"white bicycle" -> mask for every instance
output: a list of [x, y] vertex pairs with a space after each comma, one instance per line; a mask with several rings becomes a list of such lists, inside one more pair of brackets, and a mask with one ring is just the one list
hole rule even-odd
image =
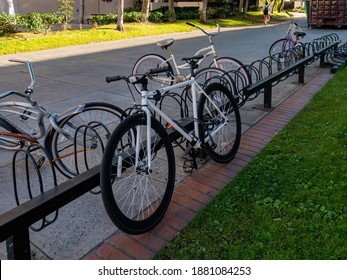
[[[189, 80], [191, 74], [185, 75], [181, 73], [184, 69], [189, 70], [190, 66], [188, 63], [178, 65], [175, 58], [172, 47], [175, 39], [165, 39], [157, 42], [157, 45], [163, 49], [169, 49], [170, 57], [166, 59], [162, 56], [157, 54], [147, 54], [143, 56], [134, 64], [132, 72], [133, 75], [141, 75], [145, 73], [150, 69], [162, 67], [167, 67], [169, 71], [164, 72], [153, 75], [148, 79], [148, 89], [153, 90], [159, 87], [170, 85], [184, 81]], [[221, 69], [225, 72], [220, 72], [215, 69], [206, 77], [206, 68], [204, 73], [196, 72], [195, 74], [196, 80], [202, 79], [203, 81], [210, 78], [209, 76], [223, 75], [226, 71], [231, 77], [233, 72], [235, 72], [242, 77], [242, 82], [244, 85], [248, 85], [251, 79], [245, 66], [237, 59], [229, 57], [218, 57], [213, 43], [212, 38], [220, 33], [220, 26], [216, 23], [217, 28], [216, 32], [209, 33], [200, 27], [188, 22], [187, 24], [200, 30], [209, 37], [209, 45], [198, 50], [193, 56], [203, 55], [202, 59], [198, 61], [195, 66], [196, 68], [211, 55], [213, 60], [209, 67], [212, 67]], [[141, 87], [138, 83], [135, 87], [139, 93], [141, 91]]]
[[[195, 79], [194, 70], [201, 56], [184, 59], [190, 67], [191, 77], [186, 81], [181, 82], [152, 91], [148, 91], [147, 85], [152, 76], [167, 72], [169, 68], [158, 68], [150, 70], [139, 78], [120, 76], [107, 77], [107, 82], [122, 80], [134, 85], [141, 85], [141, 101], [137, 112], [128, 117], [117, 126], [106, 146], [101, 169], [101, 189], [103, 201], [108, 214], [111, 219], [118, 228], [130, 234], [140, 234], [149, 230], [159, 223], [168, 208], [175, 185], [175, 158], [172, 142], [183, 136], [187, 141], [184, 153], [184, 158], [189, 157], [194, 159], [197, 151], [202, 150], [215, 161], [221, 163], [230, 162], [234, 157], [239, 147], [241, 135], [241, 123], [239, 110], [231, 92], [221, 83], [211, 83], [204, 88], [200, 86]], [[174, 120], [154, 104], [161, 97], [171, 91], [184, 88], [191, 87], [193, 115], [186, 120]], [[166, 121], [167, 125], [163, 126], [158, 117]]]
[[[92, 102], [81, 104], [70, 108], [58, 115], [52, 113], [36, 100], [33, 97], [35, 82], [35, 77], [31, 62], [23, 60], [10, 60], [13, 62], [21, 63], [26, 65], [30, 76], [30, 84], [24, 92], [19, 92], [15, 90], [11, 90], [0, 94], [0, 149], [16, 151], [23, 149], [27, 149], [34, 144], [39, 144], [39, 139], [44, 138], [44, 146], [49, 155], [49, 159], [65, 177], [70, 178], [79, 174], [100, 163], [105, 144], [110, 136], [111, 133], [120, 121], [126, 117], [125, 112], [115, 105], [102, 102]], [[42, 152], [42, 161], [47, 156]], [[27, 102], [16, 101], [22, 99]], [[45, 123], [46, 118], [49, 124]]]

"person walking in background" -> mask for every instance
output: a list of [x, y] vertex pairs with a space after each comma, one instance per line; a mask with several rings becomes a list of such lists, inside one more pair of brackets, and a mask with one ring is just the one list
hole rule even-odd
[[266, 26], [269, 21], [270, 19], [270, 12], [271, 8], [269, 3], [267, 2], [266, 2], [264, 7], [263, 10], [264, 19], [264, 23]]

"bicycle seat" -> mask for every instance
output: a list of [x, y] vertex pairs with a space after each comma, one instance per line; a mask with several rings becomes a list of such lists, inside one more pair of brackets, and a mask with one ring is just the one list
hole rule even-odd
[[174, 43], [174, 39], [171, 38], [169, 39], [162, 40], [157, 42], [157, 46], [159, 46], [163, 49], [166, 49]]
[[293, 33], [296, 37], [302, 37], [303, 38], [306, 34], [306, 33], [301, 31], [297, 31]]

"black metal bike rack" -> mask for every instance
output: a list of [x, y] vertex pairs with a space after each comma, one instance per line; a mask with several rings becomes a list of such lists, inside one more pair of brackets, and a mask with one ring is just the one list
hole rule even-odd
[[[307, 66], [317, 60], [320, 60], [320, 67], [336, 67], [336, 61], [341, 62], [341, 58], [346, 56], [346, 46], [338, 48], [340, 42], [337, 34], [334, 33], [317, 38], [310, 42], [304, 44], [300, 44], [293, 48], [283, 52], [257, 60], [246, 66], [230, 73], [236, 84], [238, 93], [244, 97], [239, 104], [241, 108], [247, 101], [252, 100], [262, 93], [264, 99], [262, 109], [267, 110], [271, 109], [272, 105], [272, 87], [292, 76], [298, 73], [298, 83], [304, 83], [305, 69]], [[245, 85], [245, 76], [244, 71], [248, 72], [249, 83]]]

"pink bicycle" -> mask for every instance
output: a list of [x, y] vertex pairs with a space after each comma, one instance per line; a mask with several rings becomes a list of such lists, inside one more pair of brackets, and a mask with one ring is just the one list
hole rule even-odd
[[290, 51], [299, 46], [303, 47], [301, 46], [303, 45], [299, 40], [303, 38], [307, 34], [301, 30], [297, 23], [294, 23], [293, 18], [287, 11], [285, 12], [291, 17], [292, 21], [287, 31], [285, 38], [280, 39], [274, 42], [271, 46], [269, 50], [269, 55], [272, 57], [285, 57], [294, 52]]

